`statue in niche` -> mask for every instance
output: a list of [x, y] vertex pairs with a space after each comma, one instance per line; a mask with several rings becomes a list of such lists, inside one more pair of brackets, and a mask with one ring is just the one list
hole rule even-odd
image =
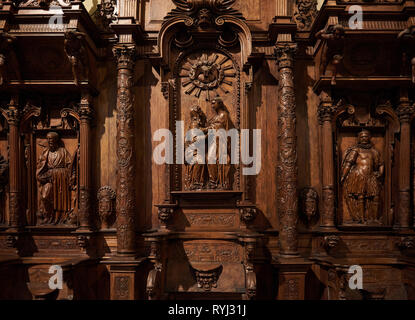
[[[192, 135], [194, 140], [185, 143], [186, 174], [185, 179], [185, 190], [200, 190], [205, 188], [210, 189], [226, 190], [230, 189], [230, 171], [231, 167], [230, 154], [230, 145], [228, 141], [227, 131], [229, 130], [229, 113], [221, 98], [217, 97], [210, 102], [216, 114], [206, 124], [205, 115], [199, 106], [193, 106], [190, 112], [191, 118], [189, 127], [189, 131], [195, 130]], [[206, 158], [197, 152], [197, 149], [206, 148], [207, 141], [207, 154]], [[206, 170], [208, 174], [208, 181], [206, 181]], [[188, 148], [191, 144], [196, 148]]]
[[8, 182], [8, 163], [2, 155], [0, 155], [0, 224], [4, 224], [5, 222], [4, 201], [5, 200], [6, 186]]
[[73, 160], [77, 157], [72, 158], [70, 154], [63, 145], [59, 135], [55, 132], [49, 132], [47, 135], [47, 146], [38, 159], [37, 166], [36, 177], [39, 184], [39, 216], [41, 224], [54, 224], [67, 223], [70, 218], [72, 209], [71, 202], [72, 204], [71, 190], [75, 187], [76, 173], [75, 165]]
[[337, 69], [339, 65], [343, 59], [344, 55], [344, 29], [342, 25], [336, 24], [338, 25], [331, 25], [326, 29], [321, 30], [317, 32], [316, 37], [326, 42], [322, 50], [321, 60], [320, 67], [320, 74], [321, 76], [325, 75], [328, 66], [331, 62], [333, 65], [333, 73], [331, 81], [331, 85], [336, 85]]
[[[208, 189], [219, 189], [226, 190], [230, 189], [230, 171], [231, 165], [229, 148], [230, 144], [227, 143], [227, 136], [225, 132], [229, 130], [229, 113], [220, 97], [215, 97], [211, 103], [216, 114], [208, 122], [207, 128], [208, 132], [208, 137], [213, 134], [213, 130], [221, 130], [216, 132], [216, 137], [212, 136], [209, 139], [217, 142], [208, 146], [208, 152], [207, 156], [208, 160], [208, 174], [209, 176]], [[225, 161], [221, 160], [225, 156]], [[210, 132], [209, 129], [213, 129]], [[222, 152], [222, 158], [220, 155]]]
[[[190, 120], [189, 131], [193, 133], [193, 137], [192, 141], [187, 141], [185, 144], [185, 148], [186, 152], [185, 156], [186, 160], [186, 167], [185, 190], [198, 190], [203, 189], [205, 182], [205, 175], [206, 171], [204, 154], [198, 154], [197, 150], [188, 148], [192, 144], [205, 146], [206, 134], [206, 117], [200, 107], [196, 105], [196, 106], [191, 107], [190, 114]], [[190, 161], [194, 161], [191, 164]]]
[[341, 173], [341, 178], [340, 183], [343, 185], [345, 201], [349, 212], [353, 222], [363, 224], [380, 223], [378, 218], [381, 186], [381, 180], [384, 174], [384, 164], [380, 154], [374, 147], [371, 141], [371, 133], [367, 130], [362, 130], [358, 135], [358, 143], [347, 150], [342, 164]]
[[317, 214], [318, 205], [317, 203], [318, 199], [318, 195], [314, 188], [308, 187], [307, 187], [302, 190], [301, 195], [301, 199], [302, 209], [304, 214], [306, 218], [307, 223], [310, 223]]

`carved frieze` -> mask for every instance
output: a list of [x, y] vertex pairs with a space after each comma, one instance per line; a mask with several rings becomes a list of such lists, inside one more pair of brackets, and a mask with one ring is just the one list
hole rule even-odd
[[193, 262], [219, 262], [223, 263], [228, 262], [236, 262], [241, 261], [242, 257], [241, 252], [241, 248], [235, 244], [223, 243], [217, 242], [219, 243], [184, 243], [184, 249], [189, 260]]
[[195, 213], [193, 214], [186, 214], [186, 217], [190, 223], [191, 227], [235, 227], [235, 214], [215, 214]]

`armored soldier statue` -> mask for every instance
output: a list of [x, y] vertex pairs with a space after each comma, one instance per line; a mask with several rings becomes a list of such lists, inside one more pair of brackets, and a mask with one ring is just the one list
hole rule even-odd
[[358, 143], [347, 150], [342, 164], [341, 183], [343, 186], [344, 196], [348, 210], [353, 222], [360, 223], [374, 223], [378, 222], [379, 205], [381, 186], [380, 181], [384, 173], [384, 164], [380, 154], [374, 147], [371, 141], [371, 132], [364, 130], [358, 134]]

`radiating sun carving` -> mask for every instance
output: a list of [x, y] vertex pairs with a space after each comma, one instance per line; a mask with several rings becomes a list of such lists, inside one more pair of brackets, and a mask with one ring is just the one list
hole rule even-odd
[[206, 52], [197, 57], [188, 57], [185, 63], [183, 64], [180, 76], [183, 78], [182, 86], [186, 89], [185, 93], [189, 95], [193, 95], [198, 98], [201, 96], [202, 92], [206, 92], [206, 101], [210, 101], [213, 97], [229, 93], [233, 86], [233, 81], [237, 74], [236, 73], [232, 60], [228, 57], [218, 53], [207, 54]]

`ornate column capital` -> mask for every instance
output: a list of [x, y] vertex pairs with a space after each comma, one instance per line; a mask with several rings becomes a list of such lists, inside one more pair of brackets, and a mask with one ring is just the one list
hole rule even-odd
[[415, 114], [415, 105], [408, 101], [409, 100], [404, 100], [403, 102], [402, 100], [396, 111], [401, 123], [409, 122], [411, 119]]
[[8, 109], [4, 110], [7, 116], [7, 122], [11, 125], [18, 125], [20, 121], [22, 114], [22, 113], [19, 109], [19, 100], [17, 96], [13, 96], [10, 101], [9, 106], [8, 104]]
[[293, 61], [298, 47], [296, 43], [290, 42], [279, 42], [278, 44], [277, 42], [275, 49], [275, 53], [277, 57], [279, 68], [279, 69], [284, 68], [292, 68], [293, 66]]
[[337, 109], [335, 105], [334, 105], [330, 95], [323, 91], [320, 95], [320, 103], [318, 107], [318, 117], [320, 124], [324, 123], [326, 121], [331, 121], [336, 110]]
[[84, 120], [91, 121], [94, 115], [94, 110], [92, 107], [92, 98], [90, 94], [86, 93], [82, 95], [80, 103], [78, 112], [81, 120]]
[[136, 46], [132, 44], [118, 44], [113, 47], [113, 53], [115, 57], [117, 60], [118, 69], [133, 69], [135, 61], [137, 57]]

